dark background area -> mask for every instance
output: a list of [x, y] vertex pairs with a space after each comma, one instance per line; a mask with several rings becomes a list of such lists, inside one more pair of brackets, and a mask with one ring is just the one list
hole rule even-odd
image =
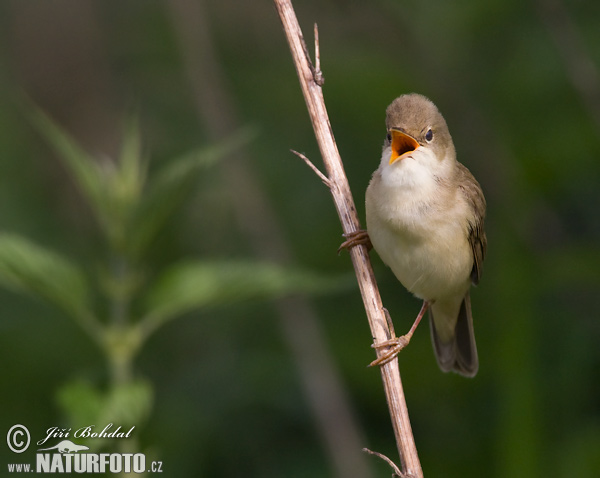
[[[399, 94], [414, 91], [432, 98], [447, 120], [460, 159], [480, 182], [487, 199], [488, 252], [480, 285], [471, 294], [480, 361], [480, 372], [473, 381], [438, 371], [425, 324], [400, 356], [400, 368], [424, 476], [557, 477], [594, 477], [600, 471], [600, 219], [599, 208], [600, 162], [600, 2], [589, 1], [373, 1], [296, 1], [296, 11], [311, 51], [313, 22], [319, 25], [325, 100], [359, 213], [364, 223], [364, 191], [380, 157], [386, 106]], [[240, 149], [201, 174], [195, 191], [160, 234], [144, 265], [149, 274], [185, 257], [242, 259], [260, 257], [310, 269], [324, 275], [345, 277], [353, 272], [347, 253], [336, 255], [342, 232], [328, 190], [289, 148], [301, 151], [321, 167], [319, 154], [280, 22], [270, 1], [178, 1], [2, 0], [0, 4], [0, 230], [17, 233], [88, 266], [91, 275], [104, 250], [93, 215], [56, 156], [27, 120], [17, 100], [24, 92], [101, 161], [117, 156], [126, 117], [139, 116], [145, 157], [150, 160], [150, 170], [178, 155], [210, 143], [228, 143], [241, 127], [251, 127], [257, 134]], [[161, 460], [168, 476], [328, 477], [341, 475], [310, 404], [301, 372], [303, 356], [322, 357], [310, 348], [294, 354], [281, 311], [295, 302], [253, 301], [191, 313], [162, 327], [148, 342], [135, 361], [135, 375], [152, 384], [152, 411], [135, 429], [140, 450]], [[0, 293], [0, 431], [23, 422], [36, 437], [52, 426], [72, 426], [57, 397], [67, 384], [80, 379], [107, 388], [107, 368], [100, 349], [69, 318], [51, 305], [1, 288]], [[375, 477], [392, 473], [379, 459], [360, 455], [363, 445], [398, 460], [379, 372], [365, 367], [374, 357], [369, 329], [356, 285], [308, 298], [328, 352], [321, 371], [331, 366], [350, 410], [350, 422], [360, 441], [354, 452]], [[383, 300], [400, 334], [409, 328], [420, 307], [372, 252]], [[6, 463], [32, 459], [33, 451], [17, 457], [2, 445], [0, 475], [6, 474]], [[260, 241], [252, 240], [252, 227], [265, 231]]]

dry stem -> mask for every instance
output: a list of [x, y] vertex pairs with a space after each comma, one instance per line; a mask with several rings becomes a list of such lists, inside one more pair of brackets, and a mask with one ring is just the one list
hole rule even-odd
[[[274, 0], [279, 15], [286, 34], [316, 137], [325, 166], [328, 175], [318, 174], [329, 187], [345, 234], [350, 234], [361, 229], [349, 186], [331, 128], [322, 93], [323, 78], [320, 69], [312, 64], [293, 8], [290, 0]], [[399, 371], [397, 357], [380, 367], [383, 383], [402, 466], [402, 476], [419, 477], [423, 476], [411, 428]], [[367, 246], [359, 245], [350, 249], [350, 254], [354, 267], [375, 344], [388, 341], [396, 337], [389, 327], [369, 258]], [[386, 352], [377, 348], [378, 357]], [[309, 164], [314, 171], [319, 171], [314, 165]], [[318, 40], [316, 50], [318, 59]], [[303, 157], [306, 162], [310, 163], [307, 158]]]

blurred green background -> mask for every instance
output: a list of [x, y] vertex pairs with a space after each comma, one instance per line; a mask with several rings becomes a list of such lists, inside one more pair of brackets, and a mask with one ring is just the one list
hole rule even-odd
[[[398, 460], [379, 372], [365, 367], [373, 358], [370, 333], [347, 253], [336, 255], [342, 232], [328, 190], [289, 149], [301, 150], [319, 166], [321, 162], [280, 22], [271, 2], [224, 0], [123, 1], [109, 0], [0, 1], [0, 232], [14, 234], [77, 265], [97, 291], [89, 301], [102, 325], [115, 320], [101, 277], [115, 255], [93, 208], [52, 144], [52, 136], [30, 120], [31, 106], [22, 106], [26, 94], [106, 170], [112, 168], [128, 140], [128, 118], [138, 118], [142, 161], [151, 180], [188, 152], [208, 147], [226, 151], [198, 170], [142, 256], [133, 259], [138, 294], [124, 325], [136, 324], [144, 309], [160, 302], [151, 291], [176, 264], [199, 264], [224, 260], [245, 273], [246, 286], [231, 291], [226, 280], [217, 301], [182, 309], [180, 317], [157, 329], [136, 353], [120, 386], [106, 355], [92, 337], [55, 304], [0, 287], [0, 431], [19, 423], [26, 425], [37, 440], [52, 426], [80, 428], [104, 414], [97, 426], [129, 419], [135, 426], [135, 448], [162, 462], [167, 476], [254, 477], [370, 477], [391, 475], [386, 464], [359, 451], [366, 446]], [[600, 3], [589, 0], [494, 1], [490, 2], [307, 0], [294, 5], [311, 52], [313, 22], [319, 25], [325, 100], [360, 216], [364, 220], [364, 190], [380, 159], [385, 108], [397, 95], [415, 90], [433, 99], [447, 119], [460, 159], [480, 181], [488, 202], [488, 253], [480, 286], [471, 293], [480, 360], [479, 376], [472, 380], [441, 373], [436, 366], [426, 325], [421, 327], [399, 360], [415, 438], [425, 476], [556, 477], [596, 477], [600, 471], [600, 195]], [[373, 252], [372, 257], [384, 301], [400, 334], [409, 327], [420, 307]], [[0, 476], [6, 476], [6, 463], [33, 461], [33, 450], [17, 456], [2, 445]], [[275, 264], [277, 272], [261, 290], [259, 264]], [[285, 287], [275, 287], [296, 274], [304, 278]], [[186, 285], [201, 292], [211, 285], [190, 281]]]

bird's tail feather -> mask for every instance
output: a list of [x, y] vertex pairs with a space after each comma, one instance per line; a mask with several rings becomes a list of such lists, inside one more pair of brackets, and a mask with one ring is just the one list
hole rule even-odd
[[453, 371], [461, 375], [468, 377], [473, 377], [477, 374], [478, 368], [478, 357], [474, 334], [469, 291], [467, 292], [460, 306], [454, 332], [450, 340], [446, 341], [442, 341], [436, 329], [434, 318], [434, 309], [430, 308], [429, 319], [430, 317], [430, 328], [433, 346], [436, 358], [440, 369], [445, 372]]

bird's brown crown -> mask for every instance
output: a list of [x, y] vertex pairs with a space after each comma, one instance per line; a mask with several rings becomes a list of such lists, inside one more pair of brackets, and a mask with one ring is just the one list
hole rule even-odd
[[386, 126], [388, 133], [392, 130], [397, 130], [409, 135], [422, 145], [429, 144], [434, 149], [441, 151], [449, 147], [453, 150], [454, 148], [450, 134], [445, 120], [434, 103], [424, 96], [416, 93], [412, 93], [403, 95], [395, 99], [388, 107], [386, 111]]

